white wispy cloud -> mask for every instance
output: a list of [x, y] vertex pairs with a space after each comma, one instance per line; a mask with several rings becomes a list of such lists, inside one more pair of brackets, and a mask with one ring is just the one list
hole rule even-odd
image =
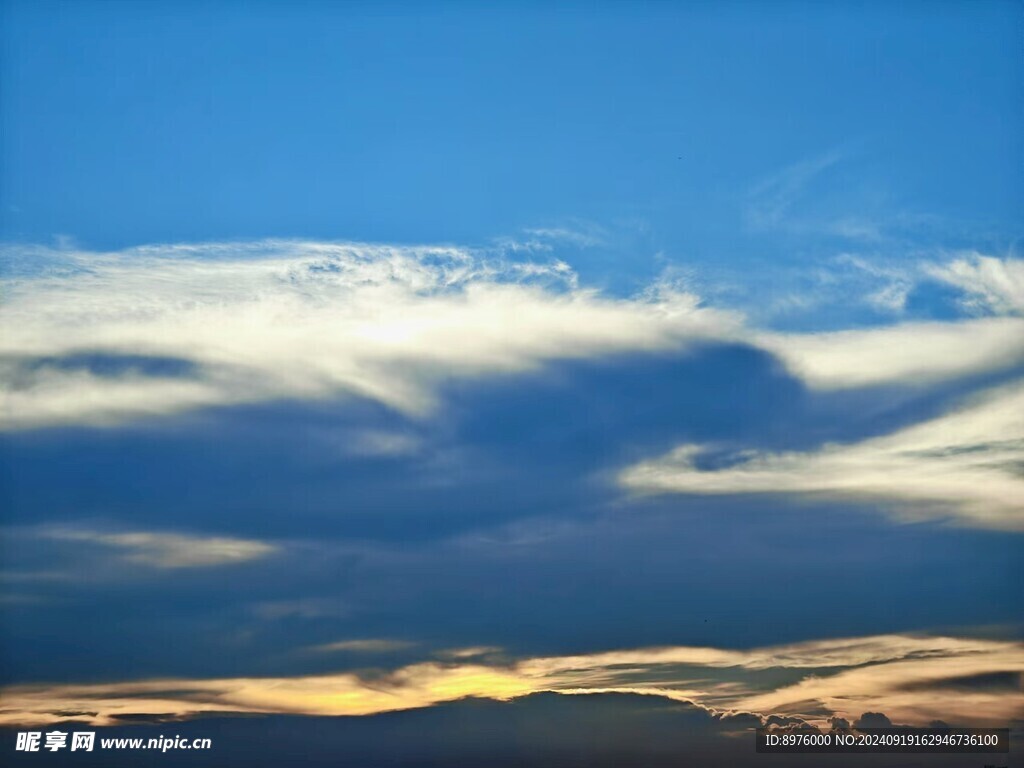
[[582, 248], [596, 247], [607, 244], [608, 234], [600, 227], [591, 223], [583, 223], [577, 222], [571, 226], [559, 226], [527, 228], [524, 232], [530, 236], [559, 243], [564, 242]]
[[257, 540], [230, 537], [208, 536], [165, 532], [139, 531], [118, 532], [54, 526], [39, 529], [36, 533], [39, 537], [59, 541], [78, 542], [120, 551], [122, 560], [144, 566], [166, 569], [195, 568], [232, 565], [267, 557], [278, 550], [276, 546]]
[[[896, 383], [923, 386], [947, 379], [1024, 365], [1024, 260], [958, 253], [942, 262], [913, 259], [894, 262], [845, 253], [814, 271], [814, 280], [801, 291], [771, 303], [770, 312], [811, 316], [826, 306], [866, 305], [896, 321], [886, 325], [821, 332], [773, 333], [750, 331], [754, 342], [778, 356], [790, 371], [816, 390], [841, 389]], [[907, 299], [917, 288], [937, 281], [958, 290], [967, 317], [953, 321], [904, 321]]]
[[[487, 252], [453, 246], [399, 246], [351, 243], [270, 240], [256, 242], [150, 246], [105, 253], [9, 245], [9, 275], [0, 312], [0, 428], [19, 429], [71, 424], [107, 425], [201, 408], [281, 399], [369, 398], [413, 416], [427, 415], [437, 405], [438, 385], [446, 379], [514, 374], [560, 359], [576, 359], [633, 351], [678, 351], [699, 340], [753, 343], [778, 356], [791, 372], [815, 388], [848, 388], [890, 383], [919, 384], [1024, 364], [1024, 317], [977, 317], [961, 322], [906, 323], [825, 333], [768, 333], [747, 326], [740, 312], [708, 307], [692, 289], [693, 280], [661, 280], [632, 297], [614, 297], [580, 285], [575, 273], [565, 262], [511, 262]], [[974, 260], [945, 265], [969, 296], [982, 292], [989, 306], [1003, 310], [1013, 306], [1019, 262]], [[368, 452], [411, 451], [411, 442], [370, 436], [364, 441]], [[910, 277], [898, 277], [897, 293], [877, 300], [898, 303]], [[147, 358], [180, 363], [176, 369], [144, 366]]]
[[350, 639], [312, 646], [309, 650], [326, 653], [335, 652], [362, 653], [384, 653], [408, 649], [416, 646], [413, 642], [395, 639], [383, 638], [364, 638], [362, 639]]
[[[870, 287], [864, 298], [865, 303], [879, 311], [896, 314], [904, 310], [908, 296], [919, 280], [913, 269], [909, 269], [904, 265], [899, 266], [885, 263], [877, 263], [856, 254], [844, 253], [835, 260], [838, 265], [847, 267], [855, 272], [860, 273], [861, 277], [867, 280]], [[840, 291], [848, 280], [838, 281], [837, 287]]]
[[[894, 322], [912, 312], [926, 312], [930, 309], [944, 311], [955, 310], [965, 317], [1020, 317], [1024, 312], [1024, 260], [1010, 256], [997, 257], [972, 251], [945, 253], [938, 257], [919, 247], [893, 245], [887, 248], [879, 246], [866, 253], [846, 251], [812, 265], [781, 265], [771, 276], [771, 290], [767, 293], [749, 289], [741, 295], [742, 304], [750, 317], [772, 322], [804, 319], [813, 327], [814, 316], [839, 311], [855, 317], [867, 310], [876, 317]], [[947, 297], [930, 290], [936, 287], [952, 289], [955, 306], [946, 306]]]
[[965, 294], [961, 304], [972, 311], [978, 313], [989, 313], [999, 315], [1024, 314], [1024, 260], [994, 257], [972, 252], [958, 257], [947, 263], [927, 265], [925, 270], [931, 277], [954, 287]]
[[792, 226], [791, 216], [793, 207], [807, 192], [809, 186], [824, 173], [842, 160], [842, 154], [838, 151], [832, 151], [818, 156], [806, 158], [783, 169], [761, 180], [752, 187], [748, 194], [747, 218], [752, 225], [762, 228], [770, 228], [779, 227], [785, 224]]
[[988, 317], [956, 322], [912, 322], [862, 329], [815, 333], [754, 333], [757, 343], [780, 358], [790, 372], [815, 389], [842, 389], [898, 383], [915, 386], [968, 375], [1007, 369], [1024, 364], [1024, 319], [1012, 317]]
[[[10, 279], [0, 319], [7, 331], [0, 340], [0, 354], [8, 370], [2, 412], [8, 429], [70, 423], [109, 424], [148, 415], [176, 413], [191, 408], [285, 398], [368, 397], [413, 415], [427, 413], [435, 403], [434, 385], [445, 378], [525, 371], [554, 359], [583, 357], [632, 350], [678, 349], [689, 341], [733, 333], [740, 323], [734, 314], [705, 308], [694, 294], [661, 292], [656, 300], [611, 298], [575, 286], [575, 276], [563, 263], [495, 263], [464, 249], [273, 241], [260, 243], [149, 247], [111, 254], [63, 253], [64, 268]], [[145, 356], [187, 361], [192, 367], [187, 375], [145, 375], [136, 369], [105, 376], [85, 366], [69, 367], [58, 362], [72, 355]]]
[[681, 445], [664, 457], [636, 464], [619, 475], [623, 486], [642, 493], [734, 494], [757, 493], [807, 494], [823, 497], [888, 501], [893, 512], [902, 517], [953, 519], [968, 525], [1024, 531], [1024, 386], [1016, 383], [972, 399], [957, 410], [891, 434], [854, 443], [827, 445], [813, 452], [746, 452], [737, 464], [723, 469], [703, 470], [694, 463], [702, 448], [698, 445]]

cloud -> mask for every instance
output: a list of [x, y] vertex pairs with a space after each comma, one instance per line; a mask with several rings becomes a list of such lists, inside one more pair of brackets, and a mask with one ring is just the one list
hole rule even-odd
[[251, 613], [261, 619], [269, 621], [278, 621], [284, 619], [318, 619], [344, 617], [350, 613], [351, 609], [345, 602], [336, 598], [315, 598], [303, 597], [298, 599], [261, 601], [251, 606]]
[[[167, 716], [223, 712], [359, 715], [429, 706], [470, 696], [506, 700], [547, 690], [568, 693], [649, 693], [722, 711], [797, 716], [825, 726], [833, 716], [853, 718], [866, 711], [883, 711], [901, 722], [921, 725], [938, 717], [955, 723], [1003, 723], [1020, 714], [1024, 696], [1018, 689], [980, 688], [955, 698], [937, 697], [924, 683], [946, 679], [953, 668], [970, 675], [1018, 673], [1024, 670], [1024, 646], [1013, 642], [958, 638], [889, 635], [863, 638], [818, 641], [746, 651], [684, 647], [659, 648], [507, 661], [476, 658], [471, 662], [420, 661], [389, 671], [266, 678], [168, 679], [107, 683], [13, 685], [2, 689], [5, 706], [0, 723], [59, 722], [58, 712], [94, 712], [94, 724], [113, 723], [122, 712]], [[717, 671], [728, 670], [735, 679], [716, 678]]]
[[794, 226], [792, 219], [792, 207], [804, 197], [809, 187], [824, 173], [838, 164], [843, 156], [836, 150], [819, 156], [808, 158], [789, 166], [756, 184], [749, 192], [747, 218], [752, 225], [759, 228], [773, 228], [785, 226]]
[[737, 463], [724, 469], [701, 469], [695, 464], [703, 449], [698, 445], [682, 445], [666, 456], [629, 467], [619, 476], [623, 486], [642, 493], [732, 494], [755, 493], [810, 494], [836, 498], [861, 498], [897, 502], [896, 511], [903, 516], [953, 518], [965, 524], [1009, 530], [1024, 530], [1024, 477], [1020, 469], [1024, 460], [1024, 387], [1018, 382], [969, 400], [961, 409], [884, 436], [844, 445], [827, 445], [815, 451], [776, 453], [756, 451], [745, 452]]
[[[471, 697], [423, 709], [390, 712], [360, 717], [320, 717], [285, 715], [249, 717], [207, 715], [188, 718], [142, 715], [127, 710], [101, 732], [104, 739], [139, 739], [143, 743], [173, 734], [189, 744], [195, 739], [210, 739], [214, 749], [184, 752], [172, 750], [160, 763], [179, 765], [219, 766], [226, 763], [262, 768], [294, 763], [298, 754], [306, 764], [331, 765], [343, 754], [347, 763], [362, 766], [414, 766], [421, 768], [458, 765], [527, 766], [539, 768], [614, 768], [637, 765], [653, 768], [676, 768], [681, 764], [722, 768], [790, 766], [796, 762], [791, 755], [755, 754], [753, 729], [766, 724], [777, 732], [820, 732], [799, 718], [723, 712], [653, 694], [601, 693], [570, 695], [544, 692], [501, 701]], [[106, 750], [101, 762], [108, 768], [135, 768], [139, 760], [132, 750]], [[906, 754], [872, 754], [869, 763], [875, 767], [906, 768]], [[866, 763], [863, 754], [832, 754], [828, 766], [858, 768]], [[49, 764], [47, 751], [36, 753], [12, 753], [13, 765]], [[963, 755], [930, 755], [928, 766], [963, 766]], [[866, 726], [890, 721], [883, 713], [862, 713], [857, 723]], [[1011, 751], [1001, 762], [1015, 762], [1020, 751], [1011, 737]], [[836, 717], [835, 726], [849, 731], [849, 722]], [[14, 740], [13, 728], [3, 730], [0, 736]], [[80, 729], [77, 724], [67, 723], [68, 729]]]
[[[113, 254], [77, 252], [61, 254], [62, 266], [10, 278], [0, 319], [8, 331], [0, 341], [0, 357], [6, 369], [3, 412], [7, 429], [70, 423], [101, 425], [202, 407], [286, 398], [315, 399], [343, 396], [366, 397], [412, 415], [423, 415], [435, 405], [435, 386], [446, 379], [531, 370], [550, 360], [583, 358], [624, 351], [681, 349], [687, 342], [731, 333], [739, 324], [735, 314], [704, 308], [693, 294], [662, 291], [657, 298], [614, 299], [574, 286], [574, 276], [564, 264], [495, 262], [465, 249], [283, 241], [257, 243], [143, 247]], [[187, 360], [189, 370], [168, 375], [115, 363], [123, 358]], [[56, 257], [45, 251], [45, 263]]]
[[942, 265], [928, 265], [925, 270], [931, 277], [956, 288], [965, 294], [962, 303], [968, 310], [978, 314], [1015, 315], [1024, 314], [1024, 259], [1001, 259], [973, 252]]
[[815, 389], [831, 390], [899, 383], [920, 386], [951, 378], [1015, 367], [1024, 363], [1024, 320], [1016, 318], [984, 318], [967, 321], [905, 323], [868, 329], [802, 334], [761, 334], [756, 337], [759, 344], [779, 357], [790, 372]]
[[[331, 765], [343, 754], [347, 764], [363, 766], [532, 766], [548, 768], [616, 768], [623, 765], [678, 767], [681, 754], [700, 765], [727, 768], [751, 764], [764, 768], [766, 756], [752, 753], [753, 731], [763, 720], [747, 713], [721, 713], [693, 704], [650, 695], [612, 693], [581, 695], [538, 693], [503, 701], [470, 697], [424, 709], [391, 712], [361, 717], [262, 716], [181, 718], [140, 715], [127, 711], [101, 733], [104, 738], [160, 738], [173, 725], [173, 733], [191, 743], [194, 738], [211, 738], [214, 749], [164, 755], [163, 764], [224, 765], [227, 754], [230, 764], [261, 767], [295, 763], [298, 754], [306, 764]], [[138, 759], [130, 750], [106, 750], [102, 764], [108, 768], [137, 765]], [[46, 763], [46, 751], [25, 756], [24, 765]], [[21, 765], [20, 753], [11, 753], [16, 764]], [[14, 740], [14, 733], [0, 732], [0, 736]]]
[[313, 646], [310, 650], [321, 652], [383, 653], [407, 649], [416, 646], [413, 642], [400, 640], [383, 638], [375, 639], [355, 639], [340, 641]]
[[256, 540], [227, 537], [215, 537], [163, 532], [108, 532], [66, 527], [51, 527], [38, 532], [41, 537], [59, 541], [82, 542], [120, 550], [125, 561], [154, 568], [169, 569], [198, 568], [238, 564], [266, 557], [277, 551], [276, 546]]
[[[0, 318], [6, 332], [0, 339], [0, 427], [11, 430], [74, 424], [101, 426], [204, 408], [282, 400], [369, 399], [416, 419], [434, 411], [446, 381], [531, 372], [557, 361], [583, 360], [627, 353], [681, 353], [698, 343], [744, 343], [770, 351], [795, 375], [815, 389], [839, 389], [887, 384], [920, 385], [1024, 364], [1024, 318], [988, 317], [959, 322], [910, 323], [825, 333], [772, 333], [746, 327], [740, 313], [709, 307], [687, 286], [661, 281], [631, 297], [618, 297], [580, 286], [576, 274], [565, 262], [510, 261], [492, 252], [453, 246], [404, 246], [335, 242], [269, 240], [254, 242], [148, 246], [107, 253], [8, 245], [9, 268]], [[1012, 306], [1019, 264], [977, 258], [971, 263], [956, 261], [944, 268], [964, 289], [984, 296], [991, 307]], [[368, 432], [361, 441], [365, 455], [399, 454], [417, 450], [409, 435]], [[880, 293], [875, 302], [898, 303], [907, 289], [902, 283], [896, 294]]]
[[[869, 287], [865, 300], [869, 305], [882, 312], [897, 314], [904, 310], [908, 296], [915, 283], [915, 275], [905, 267], [888, 264], [880, 264], [853, 254], [846, 253], [841, 255], [835, 260], [838, 265], [849, 268], [858, 274], [859, 280], [853, 281], [861, 283], [867, 281]], [[845, 278], [837, 287], [841, 292], [851, 280]], [[833, 300], [841, 297], [832, 295]]]
[[1024, 655], [1021, 644], [993, 643], [984, 648], [950, 648], [948, 652], [934, 652], [915, 658], [896, 659], [887, 663], [844, 670], [833, 676], [810, 676], [792, 685], [773, 691], [743, 698], [738, 705], [758, 711], [777, 709], [798, 714], [811, 702], [841, 714], [851, 714], [862, 711], [882, 710], [895, 721], [918, 724], [937, 719], [962, 723], [997, 723], [1024, 716], [1024, 691], [1020, 687], [999, 689], [983, 688], [950, 690], [944, 694], [940, 691], [953, 670], [963, 676], [1020, 674], [1024, 669]]
[[582, 248], [586, 248], [607, 245], [608, 239], [607, 233], [597, 225], [578, 222], [571, 226], [538, 227], [524, 229], [525, 234], [538, 238], [559, 242], [563, 242]]
[[657, 664], [685, 664], [717, 668], [738, 667], [750, 670], [786, 669], [817, 669], [833, 667], [849, 667], [888, 662], [901, 659], [983, 653], [995, 647], [1004, 647], [997, 641], [893, 634], [853, 638], [838, 638], [747, 650], [727, 650], [714, 648], [681, 646], [533, 659], [521, 664], [521, 668], [532, 674], [549, 675], [553, 673]]
[[811, 332], [855, 327], [898, 319], [933, 320], [958, 320], [980, 317], [1021, 317], [1024, 299], [1024, 261], [1008, 257], [1003, 258], [972, 252], [958, 253], [938, 259], [922, 257], [922, 250], [897, 247], [866, 252], [844, 252], [812, 264], [804, 262], [779, 264], [767, 279], [757, 274], [744, 274], [735, 299], [750, 318], [779, 327], [788, 327]]
[[503, 649], [496, 646], [472, 646], [470, 647], [447, 649], [438, 652], [438, 655], [444, 658], [457, 659], [465, 659], [500, 654]]

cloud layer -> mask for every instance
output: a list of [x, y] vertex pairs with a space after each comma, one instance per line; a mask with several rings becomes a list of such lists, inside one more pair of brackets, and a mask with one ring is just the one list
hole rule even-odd
[[820, 641], [746, 651], [693, 647], [675, 647], [513, 660], [494, 652], [471, 660], [426, 660], [390, 670], [279, 678], [171, 679], [68, 685], [20, 685], [3, 688], [5, 707], [0, 722], [8, 724], [55, 722], [89, 711], [92, 722], [105, 725], [128, 713], [163, 717], [222, 712], [360, 715], [432, 705], [471, 696], [505, 700], [541, 691], [654, 693], [716, 710], [794, 716], [824, 725], [834, 715], [853, 719], [865, 711], [884, 711], [900, 723], [923, 724], [937, 717], [960, 724], [1000, 724], [1024, 716], [1024, 694], [1019, 687], [978, 689], [950, 698], [939, 695], [951, 676], [1024, 675], [1024, 646], [1015, 642], [896, 635]]
[[695, 293], [662, 281], [632, 297], [614, 297], [580, 285], [573, 270], [563, 262], [507, 261], [507, 246], [491, 251], [451, 246], [406, 246], [277, 240], [243, 243], [151, 246], [106, 253], [8, 245], [5, 256], [10, 264], [0, 319], [6, 330], [0, 342], [0, 372], [4, 378], [2, 421], [7, 430], [70, 424], [105, 425], [206, 407], [285, 399], [368, 398], [411, 415], [426, 415], [437, 403], [437, 385], [450, 379], [525, 372], [549, 362], [632, 352], [678, 351], [697, 341], [742, 342], [767, 349], [812, 387], [835, 389], [890, 383], [917, 384], [1024, 364], [1024, 319], [1018, 318], [1021, 300], [1020, 261], [964, 257], [932, 271], [994, 317], [954, 323], [916, 323], [824, 334], [776, 334], [746, 328], [739, 313], [707, 307]]
[[[450, 378], [528, 371], [546, 361], [638, 350], [678, 349], [684, 342], [728, 334], [738, 323], [730, 313], [703, 308], [692, 294], [666, 291], [632, 300], [610, 298], [577, 287], [565, 264], [500, 263], [463, 249], [294, 242], [144, 248], [115, 254], [62, 254], [61, 268], [11, 280], [0, 318], [6, 328], [0, 354], [8, 370], [4, 409], [8, 429], [71, 423], [110, 424], [142, 416], [174, 413], [194, 408], [285, 398], [318, 399], [347, 395], [372, 399], [410, 414], [424, 414], [434, 403], [433, 385]], [[175, 375], [168, 375], [151, 361], [181, 361]]]
[[143, 531], [116, 532], [67, 527], [50, 527], [35, 532], [37, 536], [55, 541], [78, 542], [118, 551], [126, 562], [163, 569], [195, 568], [237, 564], [262, 558], [274, 553], [279, 548], [264, 542], [241, 538], [192, 535], [178, 533]]
[[696, 462], [702, 450], [698, 445], [681, 445], [665, 457], [637, 464], [623, 472], [620, 482], [635, 491], [704, 494], [774, 493], [818, 495], [835, 498], [865, 498], [891, 502], [899, 514], [911, 517], [954, 517], [967, 524], [1011, 530], [1024, 529], [1024, 391], [1016, 384], [971, 399], [960, 409], [888, 435], [845, 445], [827, 445], [816, 451], [779, 453], [745, 452], [735, 464], [721, 469], [700, 469]]
[[800, 334], [758, 334], [757, 343], [778, 356], [790, 371], [815, 389], [830, 390], [893, 384], [920, 386], [951, 378], [1007, 369], [1020, 365], [1024, 358], [1024, 320], [1013, 317], [992, 317], [956, 322], [910, 322], [876, 328]]

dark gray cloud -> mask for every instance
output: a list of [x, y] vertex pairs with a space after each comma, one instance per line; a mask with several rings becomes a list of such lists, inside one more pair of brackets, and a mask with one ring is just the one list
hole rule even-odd
[[[361, 717], [228, 716], [157, 722], [97, 728], [97, 738], [156, 738], [160, 736], [212, 739], [211, 751], [168, 752], [152, 757], [152, 763], [170, 767], [268, 768], [300, 762], [304, 765], [413, 766], [528, 766], [541, 768], [637, 766], [676, 768], [681, 765], [785, 767], [821, 765], [821, 756], [754, 754], [754, 729], [764, 722], [751, 714], [719, 714], [695, 705], [654, 696], [626, 694], [567, 695], [539, 693], [505, 702], [482, 699], [466, 699], [429, 708]], [[964, 755], [926, 755], [915, 761], [914, 756], [874, 754], [853, 756], [829, 755], [829, 766], [963, 766]], [[142, 751], [108, 751], [74, 754], [74, 765], [116, 767], [138, 766]], [[69, 753], [16, 753], [10, 750], [15, 735], [9, 729], [0, 729], [10, 765], [68, 765]], [[804, 722], [791, 718], [771, 718], [776, 728], [810, 728]]]
[[971, 675], [952, 675], [948, 677], [916, 682], [909, 682], [901, 686], [901, 690], [916, 691], [934, 690], [937, 696], [943, 691], [1001, 691], [1010, 692], [1024, 690], [1024, 677], [1019, 671], [1002, 671]]

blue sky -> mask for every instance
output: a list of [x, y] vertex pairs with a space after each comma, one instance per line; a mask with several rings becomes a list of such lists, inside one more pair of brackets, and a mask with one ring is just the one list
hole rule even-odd
[[1024, 673], [1021, 574], [1024, 318], [1021, 9], [1017, 3], [724, 3], [558, 5], [4, 2], [0, 63], [0, 222], [3, 238], [0, 440], [4, 621], [0, 636], [6, 724], [62, 722], [77, 711], [106, 726], [123, 714], [375, 715], [394, 709], [441, 705], [462, 695], [504, 699], [551, 690], [658, 694], [695, 708], [696, 728], [717, 739], [723, 712], [798, 718], [818, 724], [880, 710], [899, 722], [1020, 723], [1020, 687], [988, 685]]
[[[275, 4], [137, 4], [5, 2], [4, 226], [10, 237], [38, 241], [63, 233], [100, 249], [161, 242], [270, 237], [475, 243], [527, 228], [583, 220], [636, 240], [614, 267], [628, 271], [651, 270], [653, 254], [700, 263], [816, 256], [830, 224], [849, 220], [896, 238], [917, 227], [974, 246], [979, 235], [1004, 247], [1012, 243], [1020, 215], [1020, 71], [1012, 66], [1022, 29], [1015, 3], [875, 4], [714, 4], [507, 6]], [[795, 168], [796, 184], [766, 191], [764, 222], [750, 215], [757, 189]]]

